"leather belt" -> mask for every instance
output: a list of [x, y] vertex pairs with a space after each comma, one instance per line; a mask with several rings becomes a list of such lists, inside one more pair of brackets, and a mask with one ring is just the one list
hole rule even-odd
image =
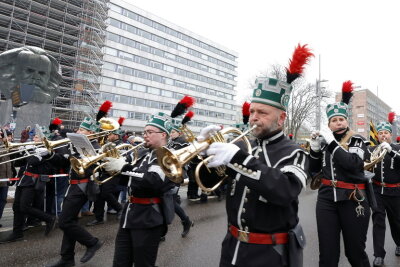
[[382, 187], [386, 187], [393, 188], [400, 187], [400, 183], [391, 184], [377, 181], [373, 179], [372, 178], [373, 183], [377, 185]]
[[70, 182], [68, 183], [73, 184], [77, 184], [88, 183], [89, 181], [89, 179], [82, 179], [80, 180], [70, 180]]
[[129, 201], [130, 203], [143, 204], [156, 204], [161, 203], [161, 198], [157, 197], [147, 198], [142, 198], [131, 196], [129, 197]]
[[323, 178], [322, 177], [321, 182], [322, 184], [338, 188], [347, 189], [356, 189], [356, 188], [361, 190], [366, 189], [366, 185], [364, 184], [359, 184], [347, 183], [342, 181], [334, 180], [330, 180]]
[[271, 234], [261, 233], [252, 233], [244, 231], [243, 231], [232, 225], [230, 225], [229, 228], [229, 232], [237, 239], [242, 242], [256, 244], [266, 244], [271, 245], [280, 244], [284, 244], [288, 243], [288, 233], [275, 233]]
[[22, 173], [26, 176], [28, 176], [34, 178], [38, 178], [41, 176], [39, 174], [29, 173], [31, 172], [24, 171], [24, 173]]

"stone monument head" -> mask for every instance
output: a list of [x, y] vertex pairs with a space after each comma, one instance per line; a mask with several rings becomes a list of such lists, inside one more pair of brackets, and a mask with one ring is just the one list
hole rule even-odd
[[59, 93], [59, 84], [62, 79], [60, 67], [56, 59], [43, 49], [36, 47], [27, 46], [21, 48], [11, 49], [0, 54], [0, 92], [8, 99], [13, 98], [13, 104], [16, 97], [17, 98], [21, 98], [25, 102], [50, 103]]

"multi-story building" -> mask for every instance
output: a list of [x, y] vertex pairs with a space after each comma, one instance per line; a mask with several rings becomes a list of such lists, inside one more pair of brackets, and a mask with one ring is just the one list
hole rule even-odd
[[44, 49], [57, 59], [61, 66], [63, 80], [60, 85], [61, 89], [60, 95], [53, 102], [52, 117], [60, 117], [69, 128], [78, 125], [84, 116], [93, 115], [97, 110], [98, 104], [99, 88], [101, 83], [102, 49], [104, 45], [107, 14], [108, 10], [107, 4], [108, 0], [4, 0], [0, 0], [0, 53], [7, 50], [24, 46], [36, 46]]
[[[371, 120], [375, 125], [381, 121], [387, 121], [388, 117], [388, 113], [391, 112], [391, 107], [378, 97], [374, 93], [367, 89], [362, 89], [353, 92], [353, 96], [350, 102], [349, 107], [349, 127], [359, 134], [367, 138], [369, 137], [369, 124]], [[341, 101], [341, 93], [336, 93], [336, 101]]]
[[102, 100], [109, 100], [113, 102], [112, 116], [116, 118], [123, 115], [126, 119], [123, 127], [137, 132], [143, 130], [146, 121], [150, 115], [160, 111], [170, 114], [173, 108], [184, 95], [189, 95], [195, 97], [197, 101], [194, 107], [195, 116], [192, 120], [190, 128], [196, 132], [206, 125], [211, 124], [230, 125], [234, 124], [236, 119], [235, 94], [237, 58], [237, 53], [196, 34], [136, 7], [128, 2], [120, 0], [111, 0], [109, 6], [107, 36], [104, 60], [102, 84], [100, 88]]

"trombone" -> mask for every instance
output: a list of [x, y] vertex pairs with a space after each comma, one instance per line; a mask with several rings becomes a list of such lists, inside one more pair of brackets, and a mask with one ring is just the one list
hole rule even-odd
[[[113, 155], [117, 157], [115, 158], [118, 158], [132, 151], [133, 151], [135, 155], [132, 162], [129, 164], [133, 165], [137, 162], [139, 154], [138, 153], [139, 149], [140, 149], [144, 146], [145, 142], [143, 142], [135, 146], [133, 146], [129, 144], [126, 144], [125, 143], [126, 147], [130, 147], [129, 149], [119, 154], [119, 152]], [[121, 171], [119, 171], [113, 174], [109, 177], [103, 180], [102, 181], [98, 180], [98, 173], [99, 169], [103, 168], [106, 163], [103, 163], [99, 165], [93, 170], [92, 179], [94, 181], [98, 184], [102, 184], [110, 180], [121, 173]], [[119, 147], [117, 146], [115, 149], [116, 149]]]

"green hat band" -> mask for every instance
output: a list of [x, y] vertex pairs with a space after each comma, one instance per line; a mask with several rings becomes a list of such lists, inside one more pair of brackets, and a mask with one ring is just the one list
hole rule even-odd
[[252, 101], [254, 103], [259, 103], [269, 105], [285, 111], [286, 111], [290, 99], [290, 95], [292, 90], [291, 84], [272, 78], [265, 77], [261, 77], [256, 79], [256, 88], [253, 92]]
[[79, 127], [85, 129], [89, 131], [97, 132], [100, 131], [100, 124], [96, 121], [89, 117], [85, 117], [83, 121], [81, 123]]
[[174, 130], [178, 132], [181, 132], [180, 125], [181, 123], [175, 119], [172, 119], [171, 122], [171, 127], [170, 131]]
[[329, 104], [327, 105], [326, 112], [328, 119], [328, 120], [333, 117], [336, 116], [342, 116], [346, 118], [347, 120], [348, 116], [347, 110], [348, 108], [347, 104], [346, 104], [342, 102], [336, 102], [338, 103]]
[[376, 130], [377, 128], [377, 132], [381, 131], [386, 130], [392, 133], [392, 125], [388, 122], [379, 122], [377, 125]]
[[169, 134], [172, 127], [172, 125], [170, 121], [170, 117], [166, 115], [166, 114], [162, 112], [158, 112], [158, 113], [152, 116], [146, 124], [146, 126], [149, 125], [156, 127], [165, 132], [168, 134]]

